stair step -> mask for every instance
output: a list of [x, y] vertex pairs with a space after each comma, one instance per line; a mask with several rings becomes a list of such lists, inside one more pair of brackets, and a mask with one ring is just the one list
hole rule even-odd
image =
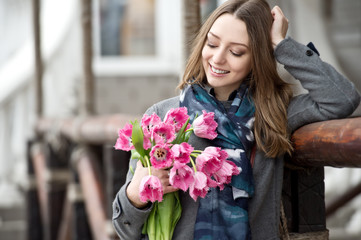
[[10, 207], [0, 207], [0, 239], [3, 240], [24, 240], [26, 236], [26, 214], [23, 206], [14, 206]]
[[4, 222], [4, 220], [6, 221], [21, 220], [26, 218], [26, 212], [23, 206], [14, 206], [12, 207], [0, 207], [0, 217]]

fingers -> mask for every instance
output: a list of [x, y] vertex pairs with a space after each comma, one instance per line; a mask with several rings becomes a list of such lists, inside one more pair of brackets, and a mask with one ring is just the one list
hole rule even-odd
[[[128, 198], [132, 204], [136, 207], [140, 208], [145, 206], [147, 204], [141, 201], [140, 202], [139, 192], [139, 188], [142, 180], [145, 176], [149, 175], [149, 172], [147, 167], [143, 167], [141, 161], [138, 161], [136, 167], [134, 175], [132, 180], [128, 186], [126, 191]], [[151, 172], [152, 174], [160, 179], [163, 189], [164, 194], [177, 191], [179, 189], [170, 185], [169, 180], [169, 176], [170, 170], [168, 169], [156, 169], [152, 167], [151, 168]]]
[[135, 207], [140, 208], [144, 207], [147, 204], [140, 201], [139, 192], [139, 188], [142, 178], [148, 174], [148, 173], [147, 169], [143, 167], [140, 161], [138, 161], [136, 167], [133, 178], [127, 188], [126, 191], [127, 196], [130, 201]]
[[151, 167], [151, 171], [152, 175], [156, 176], [160, 179], [163, 180], [161, 179], [169, 178], [169, 170], [163, 169], [158, 169]]
[[283, 13], [281, 9], [277, 6], [275, 6], [271, 11], [274, 21], [273, 22], [271, 32], [272, 44], [273, 42], [274, 47], [285, 38], [286, 35], [288, 30], [288, 25], [289, 21], [288, 20]]
[[164, 186], [163, 189], [164, 194], [174, 192], [179, 190], [179, 189], [174, 187], [170, 185], [168, 186]]
[[280, 7], [276, 6], [271, 10], [271, 11], [274, 21], [279, 21], [281, 25], [282, 24], [288, 25], [289, 21], [288, 20], [285, 16], [283, 12]]
[[284, 20], [288, 21], [288, 20], [285, 16], [283, 12], [279, 6], [275, 6], [271, 11], [272, 15], [274, 19], [284, 19]]
[[169, 176], [170, 170], [168, 169], [158, 169], [152, 168], [152, 173], [153, 175], [158, 177], [160, 180], [163, 187], [163, 190], [164, 194], [171, 192], [177, 191], [179, 189], [174, 187], [169, 183]]
[[143, 167], [141, 161], [139, 160], [138, 159], [136, 167], [138, 168], [139, 167]]
[[147, 168], [143, 167], [141, 162], [142, 161], [138, 160], [135, 171], [134, 176], [132, 181], [135, 180], [139, 182], [139, 184], [141, 180], [144, 176], [148, 175], [148, 171]]

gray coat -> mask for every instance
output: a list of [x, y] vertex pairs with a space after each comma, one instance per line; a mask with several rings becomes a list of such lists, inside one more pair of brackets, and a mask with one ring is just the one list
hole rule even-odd
[[[354, 111], [360, 102], [360, 97], [353, 84], [340, 74], [330, 65], [322, 61], [316, 53], [306, 46], [300, 44], [288, 37], [275, 48], [275, 58], [292, 76], [300, 81], [302, 85], [309, 93], [293, 97], [288, 108], [288, 126], [293, 131], [302, 126], [313, 122], [346, 117]], [[278, 229], [284, 164], [282, 156], [276, 159], [267, 159], [261, 151], [257, 150], [253, 170], [255, 185], [255, 195], [250, 201], [249, 217], [253, 238], [257, 240], [270, 239], [279, 239], [279, 233]], [[125, 192], [127, 186], [132, 176], [128, 173], [127, 182], [118, 192], [113, 203], [113, 225], [120, 238], [125, 240], [140, 239], [142, 226], [152, 208], [143, 210], [137, 209], [129, 202]], [[182, 240], [192, 239], [198, 206], [198, 202], [194, 202], [187, 193], [179, 192], [182, 204], [182, 215], [175, 229], [173, 239]], [[154, 104], [146, 113], [156, 112], [162, 118], [168, 110], [179, 106], [179, 96]], [[204, 149], [208, 144], [198, 138], [191, 138], [189, 142], [197, 149]], [[131, 165], [135, 166], [135, 162], [131, 161]]]

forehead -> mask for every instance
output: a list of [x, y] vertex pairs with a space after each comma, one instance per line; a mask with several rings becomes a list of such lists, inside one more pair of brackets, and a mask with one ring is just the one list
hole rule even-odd
[[223, 41], [231, 43], [237, 43], [244, 44], [248, 46], [249, 41], [249, 37], [247, 32], [247, 28], [245, 22], [237, 18], [231, 14], [226, 13], [218, 17], [211, 27], [210, 32], [215, 35], [219, 37], [221, 41]]

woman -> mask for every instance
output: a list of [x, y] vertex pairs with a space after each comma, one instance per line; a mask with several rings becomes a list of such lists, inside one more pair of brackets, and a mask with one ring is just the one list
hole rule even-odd
[[[203, 110], [215, 112], [219, 137], [211, 141], [193, 137], [189, 142], [197, 149], [203, 149], [209, 145], [222, 147], [227, 150], [233, 162], [242, 169], [241, 173], [232, 179], [232, 183], [222, 191], [213, 188], [205, 198], [194, 202], [187, 193], [180, 192], [182, 207], [182, 214], [172, 239], [279, 239], [278, 229], [283, 173], [283, 155], [292, 151], [292, 146], [289, 140], [290, 134], [299, 127], [312, 122], [345, 117], [352, 113], [360, 101], [359, 95], [352, 84], [327, 63], [322, 62], [316, 51], [285, 37], [288, 27], [288, 22], [279, 7], [270, 8], [264, 0], [231, 0], [216, 9], [202, 27], [195, 42], [193, 51], [188, 61], [180, 88], [182, 92], [181, 96], [165, 100], [149, 108], [147, 114], [155, 112], [162, 118], [170, 108], [186, 106], [189, 114], [195, 114]], [[141, 229], [151, 209], [151, 204], [141, 202], [139, 198], [139, 186], [141, 178], [148, 174], [147, 170], [134, 160], [130, 164], [137, 167], [134, 175], [128, 174], [127, 182], [120, 190], [113, 203], [113, 224], [121, 239], [141, 239]], [[277, 75], [276, 60], [307, 89], [309, 93], [292, 98], [290, 87]], [[154, 169], [152, 173], [161, 179], [165, 193], [178, 190], [169, 185], [167, 170], [158, 170]], [[257, 149], [253, 155], [254, 144]]]

